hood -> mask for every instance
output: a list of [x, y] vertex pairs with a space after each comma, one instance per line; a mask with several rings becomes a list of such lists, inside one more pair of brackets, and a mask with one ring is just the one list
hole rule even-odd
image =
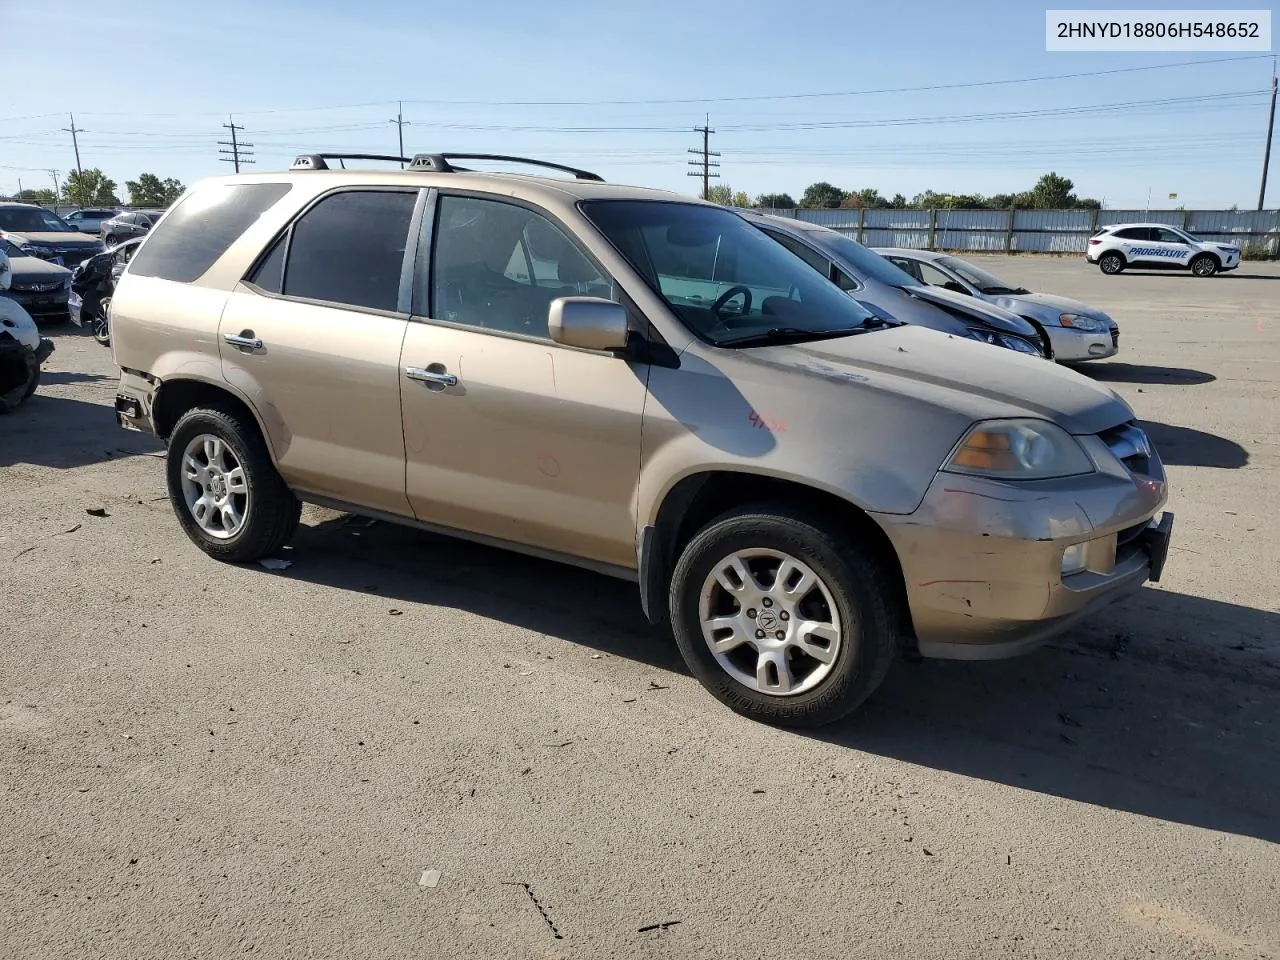
[[1031, 313], [1058, 325], [1058, 316], [1063, 313], [1071, 313], [1107, 321], [1112, 320], [1107, 314], [1080, 301], [1065, 297], [1041, 293], [1030, 293], [1018, 295], [993, 296], [991, 302], [1009, 311], [1020, 314]]
[[967, 319], [1003, 332], [1010, 333], [1038, 342], [1040, 336], [1033, 326], [1021, 317], [998, 305], [946, 289], [927, 285], [903, 288], [905, 292], [917, 298], [963, 314]]
[[1242, 249], [1238, 244], [1219, 242], [1202, 242], [1201, 246], [1224, 251], [1228, 250], [1238, 252]]
[[916, 326], [904, 326], [835, 339], [742, 351], [767, 364], [902, 393], [941, 407], [968, 415], [973, 420], [1020, 416], [1048, 419], [1074, 434], [1094, 434], [1135, 418], [1132, 409], [1111, 389], [1064, 366]]
[[65, 248], [79, 248], [96, 246], [101, 243], [99, 238], [87, 234], [72, 232], [33, 232], [29, 231], [17, 232], [10, 231], [3, 235], [12, 242], [21, 245], [26, 243]]
[[15, 285], [33, 283], [43, 283], [64, 280], [71, 275], [71, 270], [31, 256], [9, 257], [12, 271], [12, 283]]

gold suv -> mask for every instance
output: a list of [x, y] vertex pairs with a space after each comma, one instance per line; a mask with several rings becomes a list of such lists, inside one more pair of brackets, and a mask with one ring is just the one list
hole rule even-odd
[[[1070, 369], [873, 314], [731, 210], [659, 191], [610, 185], [588, 172], [515, 157], [420, 154], [403, 170], [331, 169], [332, 154], [300, 156], [289, 172], [210, 179], [191, 189], [157, 224], [123, 274], [111, 305], [112, 347], [121, 372], [116, 408], [120, 424], [167, 440], [167, 485], [179, 523], [210, 557], [242, 563], [277, 551], [297, 528], [301, 500], [571, 562], [637, 582], [645, 615], [669, 623], [689, 668], [722, 702], [752, 718], [812, 726], [844, 716], [875, 690], [901, 646], [935, 657], [992, 658], [1024, 651], [1083, 614], [1160, 576], [1172, 526], [1162, 465], [1123, 399]], [[459, 160], [522, 162], [540, 175], [480, 172], [456, 166]]]

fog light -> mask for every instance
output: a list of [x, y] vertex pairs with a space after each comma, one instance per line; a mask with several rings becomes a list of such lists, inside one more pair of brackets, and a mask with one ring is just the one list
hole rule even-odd
[[1064, 550], [1061, 563], [1061, 574], [1064, 576], [1084, 570], [1086, 566], [1089, 542], [1082, 542], [1068, 547]]

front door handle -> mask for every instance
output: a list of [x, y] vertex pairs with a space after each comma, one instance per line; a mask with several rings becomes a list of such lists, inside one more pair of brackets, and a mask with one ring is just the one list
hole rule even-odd
[[446, 372], [442, 364], [432, 364], [430, 368], [410, 367], [405, 367], [405, 375], [411, 379], [426, 383], [429, 388], [435, 388], [439, 389], [456, 386], [458, 382], [457, 376]]
[[243, 348], [254, 349], [263, 349], [264, 345], [263, 341], [253, 336], [253, 330], [243, 330], [240, 335], [228, 334], [224, 335], [224, 341], [228, 344]]

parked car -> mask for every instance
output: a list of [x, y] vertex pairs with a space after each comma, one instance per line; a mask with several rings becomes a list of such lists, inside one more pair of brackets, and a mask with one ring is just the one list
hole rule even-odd
[[918, 278], [902, 270], [848, 236], [822, 226], [795, 219], [738, 210], [739, 214], [865, 305], [872, 305], [903, 321], [1025, 353], [1053, 356], [1052, 346], [1033, 324], [1001, 308], [951, 291], [928, 286]]
[[113, 209], [84, 209], [75, 211], [62, 218], [69, 225], [80, 232], [93, 236], [99, 236], [101, 224], [105, 221], [118, 216], [121, 211]]
[[109, 318], [110, 303], [114, 288], [125, 268], [143, 241], [142, 237], [125, 242], [85, 261], [76, 268], [71, 279], [71, 294], [68, 305], [72, 322], [79, 326], [88, 325], [95, 339], [104, 345], [110, 343]]
[[41, 336], [33, 318], [17, 300], [9, 295], [13, 271], [11, 262], [4, 248], [0, 246], [0, 414], [11, 413], [35, 393], [40, 381], [42, 364], [54, 350], [54, 341]]
[[125, 240], [145, 236], [165, 212], [161, 210], [140, 210], [123, 213], [103, 222], [100, 231], [107, 247], [113, 247]]
[[11, 242], [26, 255], [45, 260], [60, 266], [73, 267], [84, 259], [105, 249], [101, 240], [77, 232], [49, 210], [30, 204], [7, 202], [0, 202], [0, 237]]
[[65, 321], [68, 316], [68, 300], [70, 291], [72, 271], [52, 263], [28, 255], [10, 240], [0, 238], [0, 251], [7, 255], [11, 272], [10, 285], [5, 295], [16, 301], [38, 322], [42, 320]]
[[879, 254], [927, 284], [991, 303], [1016, 314], [1033, 323], [1047, 334], [1057, 361], [1069, 363], [1108, 358], [1118, 353], [1120, 332], [1118, 323], [1103, 311], [1073, 299], [1048, 294], [1034, 293], [1022, 287], [1009, 284], [985, 270], [961, 258], [933, 251], [898, 248], [876, 248]]
[[453, 164], [475, 155], [421, 154], [404, 170], [330, 169], [334, 154], [300, 156], [291, 172], [236, 175], [202, 182], [180, 199], [127, 265], [111, 301], [112, 348], [121, 370], [115, 403], [119, 424], [165, 437], [167, 489], [179, 524], [197, 547], [220, 561], [248, 562], [279, 551], [298, 526], [301, 500], [585, 566], [638, 584], [642, 610], [655, 622], [668, 621], [690, 671], [732, 710], [774, 723], [816, 726], [849, 713], [879, 685], [903, 644], [931, 657], [988, 658], [1018, 654], [1162, 572], [1172, 527], [1163, 467], [1127, 403], [1107, 386], [1038, 358], [878, 317], [729, 209], [666, 192], [607, 184], [591, 173], [539, 162], [573, 178], [465, 171]]
[[1186, 232], [1165, 224], [1149, 223], [1145, 224], [1117, 224], [1106, 227], [1088, 241], [1085, 260], [1097, 264], [1104, 274], [1115, 275], [1127, 268], [1165, 270], [1187, 269], [1197, 276], [1209, 277], [1219, 272], [1236, 269], [1241, 263], [1241, 249], [1233, 244], [1199, 240]]

